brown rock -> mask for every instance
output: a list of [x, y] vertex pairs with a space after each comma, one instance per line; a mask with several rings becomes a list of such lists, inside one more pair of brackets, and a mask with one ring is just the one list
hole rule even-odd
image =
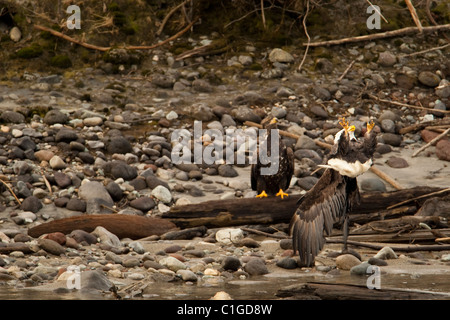
[[66, 242], [66, 237], [63, 233], [59, 232], [52, 232], [54, 233], [50, 233], [43, 237], [46, 239], [49, 239], [54, 241], [61, 245], [64, 245]]
[[66, 237], [66, 240], [65, 245], [70, 248], [79, 249], [81, 245], [74, 239], [70, 237]]
[[448, 140], [440, 140], [436, 145], [436, 154], [439, 160], [450, 161], [450, 141]]
[[170, 246], [165, 248], [164, 251], [165, 252], [169, 254], [171, 253], [175, 253], [183, 249], [180, 245], [172, 245]]
[[353, 255], [351, 254], [343, 254], [345, 255], [341, 255], [336, 258], [336, 266], [338, 269], [345, 270], [349, 270], [353, 267], [360, 264], [361, 262], [360, 260]]
[[172, 253], [168, 256], [170, 256], [177, 259], [178, 260], [182, 262], [185, 262], [186, 261], [185, 257], [180, 254], [176, 253]]
[[397, 157], [390, 157], [386, 162], [390, 167], [395, 168], [404, 168], [409, 166], [409, 165], [405, 159]]
[[[427, 143], [431, 141], [433, 139], [440, 134], [440, 133], [424, 129], [424, 130], [421, 131], [421, 136], [423, 140]], [[448, 138], [447, 137], [444, 137], [440, 140], [448, 140]]]
[[41, 238], [42, 239], [38, 239], [38, 244], [40, 248], [47, 252], [58, 256], [65, 253], [66, 249], [54, 240]]
[[163, 118], [159, 120], [158, 123], [159, 126], [164, 127], [166, 128], [171, 126], [171, 122], [168, 120], [164, 118]]
[[34, 157], [35, 156], [37, 160], [41, 161], [45, 161], [49, 162], [51, 158], [55, 155], [52, 151], [48, 150], [39, 150], [34, 153]]

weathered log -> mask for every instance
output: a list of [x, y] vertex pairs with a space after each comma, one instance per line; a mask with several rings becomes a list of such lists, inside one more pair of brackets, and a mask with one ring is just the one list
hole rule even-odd
[[276, 294], [276, 296], [284, 298], [296, 298], [300, 299], [313, 298], [327, 300], [405, 300], [420, 300], [425, 299], [429, 300], [444, 299], [450, 298], [450, 295], [446, 293], [438, 293], [426, 291], [397, 289], [384, 288], [378, 289], [369, 289], [367, 286], [351, 284], [321, 283], [317, 282], [308, 282], [310, 283], [296, 284], [280, 289]]
[[[436, 238], [430, 230], [419, 229], [409, 232], [398, 232], [384, 233], [358, 234], [354, 234], [350, 233], [348, 237], [349, 241], [366, 242], [393, 243], [417, 243], [421, 242], [434, 243]], [[450, 236], [450, 228], [446, 228], [444, 229], [439, 229], [440, 233], [442, 233], [446, 237]], [[338, 240], [343, 237], [339, 235], [335, 235], [337, 236], [328, 237], [327, 240]]]
[[439, 119], [435, 120], [427, 121], [409, 126], [401, 129], [399, 131], [400, 134], [405, 134], [411, 132], [415, 132], [424, 129], [429, 126], [446, 125], [450, 124], [450, 118], [442, 118], [444, 119]]
[[29, 229], [27, 234], [32, 237], [36, 238], [44, 234], [54, 232], [60, 232], [67, 234], [75, 230], [80, 229], [91, 233], [97, 226], [101, 226], [114, 234], [120, 238], [138, 239], [153, 235], [161, 235], [167, 232], [177, 229], [176, 225], [168, 220], [157, 218], [133, 215], [111, 214], [95, 214], [91, 215], [83, 215], [60, 219], [38, 225]]
[[372, 213], [355, 213], [350, 215], [350, 222], [355, 223], [360, 225], [368, 223], [368, 222], [388, 219], [397, 218], [406, 215], [413, 215], [418, 211], [417, 206], [413, 205], [409, 206], [403, 206], [390, 209], [383, 210]]
[[29, 245], [22, 243], [12, 243], [4, 244], [0, 243], [0, 254], [6, 254], [10, 253], [14, 251], [20, 251], [24, 253], [32, 253], [32, 251]]
[[170, 231], [161, 235], [161, 239], [164, 240], [186, 240], [191, 239], [195, 237], [201, 237], [207, 232], [207, 228], [204, 226], [201, 226], [197, 227], [180, 230]]
[[372, 221], [361, 226], [351, 231], [354, 234], [365, 234], [382, 233], [405, 232], [414, 230], [420, 227], [421, 224], [424, 224], [432, 228], [446, 228], [448, 225], [437, 216], [408, 216], [401, 216], [403, 217], [376, 221]]
[[[450, 245], [440, 244], [433, 245], [416, 245], [398, 246], [394, 246], [388, 245], [394, 252], [405, 252], [412, 253], [410, 252], [429, 251], [446, 251], [450, 250]], [[352, 246], [363, 247], [375, 250], [380, 250], [387, 245], [384, 244], [380, 244], [365, 242], [360, 242], [351, 240], [347, 240], [347, 244]], [[341, 244], [345, 242], [343, 239], [334, 239], [327, 238], [327, 243]], [[435, 239], [438, 240], [440, 239]]]
[[[289, 222], [297, 207], [297, 202], [301, 195], [292, 195], [285, 199], [281, 199], [277, 197], [259, 198], [248, 198], [224, 200], [213, 200], [200, 203], [172, 207], [170, 211], [162, 215], [162, 218], [167, 219], [171, 221], [181, 228], [193, 227], [203, 225], [207, 227], [221, 227], [251, 224], [267, 224], [284, 223]], [[355, 208], [351, 214], [365, 214], [377, 212], [385, 210], [389, 206], [396, 204], [406, 199], [414, 198], [440, 190], [440, 188], [424, 187], [417, 187], [409, 189], [401, 190], [390, 192], [367, 192], [361, 194], [361, 204]]]

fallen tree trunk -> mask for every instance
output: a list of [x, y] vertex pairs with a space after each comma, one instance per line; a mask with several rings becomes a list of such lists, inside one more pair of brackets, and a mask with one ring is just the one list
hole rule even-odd
[[370, 289], [366, 286], [351, 284], [323, 283], [312, 282], [301, 284], [296, 284], [280, 289], [276, 294], [276, 296], [284, 298], [295, 298], [300, 299], [313, 298], [327, 300], [399, 300], [419, 300], [426, 299], [430, 300], [441, 299], [447, 299], [450, 297], [448, 293], [438, 293], [426, 291], [395, 289], [384, 288], [378, 289]]
[[[434, 243], [436, 238], [434, 234], [430, 230], [419, 229], [409, 232], [395, 232], [387, 233], [357, 234], [353, 234], [350, 232], [348, 239], [349, 241], [362, 242], [392, 243], [417, 243], [419, 242]], [[450, 231], [449, 227], [444, 229], [438, 229], [440, 233], [442, 233], [446, 237], [450, 236]], [[327, 238], [332, 241], [342, 239], [342, 236], [334, 236]]]
[[30, 247], [29, 245], [22, 243], [10, 243], [6, 244], [0, 243], [0, 254], [8, 254], [14, 251], [20, 251], [24, 253], [31, 253], [33, 252]]
[[[292, 195], [285, 199], [281, 199], [277, 197], [270, 197], [261, 199], [257, 198], [249, 198], [225, 200], [215, 200], [194, 204], [172, 207], [170, 211], [162, 215], [162, 218], [167, 219], [171, 221], [181, 228], [195, 227], [203, 225], [207, 227], [221, 227], [251, 224], [267, 224], [284, 223], [289, 222], [297, 207], [297, 202], [301, 195]], [[424, 195], [441, 190], [440, 188], [422, 187], [416, 187], [414, 188], [383, 193], [381, 192], [367, 192], [361, 194], [361, 204], [354, 209], [351, 215], [358, 214], [367, 214], [386, 210], [387, 207], [394, 205], [402, 201]], [[360, 215], [358, 218], [360, 223], [362, 222]]]
[[[372, 34], [360, 36], [345, 38], [334, 40], [316, 42], [308, 43], [303, 43], [304, 46], [312, 46], [310, 47], [325, 46], [338, 45], [342, 44], [359, 42], [366, 41], [372, 41], [376, 39], [381, 39], [393, 37], [402, 36], [408, 34], [415, 33], [421, 31], [416, 27], [407, 27], [401, 29]], [[427, 32], [444, 31], [450, 29], [450, 23], [445, 25], [431, 26], [422, 28], [422, 32]]]
[[[407, 253], [423, 251], [446, 251], [450, 250], [450, 245], [440, 244], [434, 245], [414, 245], [400, 246], [396, 246], [388, 245], [394, 252], [407, 252]], [[386, 244], [380, 244], [365, 242], [360, 242], [351, 240], [347, 240], [347, 244], [352, 246], [363, 247], [375, 250], [380, 250], [386, 246]], [[334, 239], [327, 238], [326, 242], [336, 244], [343, 244], [344, 243], [343, 239]]]
[[36, 238], [44, 234], [54, 232], [60, 232], [67, 234], [75, 230], [80, 229], [91, 233], [97, 226], [101, 226], [114, 234], [121, 239], [123, 238], [138, 239], [154, 235], [161, 235], [167, 232], [172, 231], [177, 229], [176, 225], [169, 221], [163, 219], [133, 215], [111, 214], [95, 214], [91, 215], [83, 215], [60, 219], [38, 225], [29, 229], [27, 234], [32, 237]]

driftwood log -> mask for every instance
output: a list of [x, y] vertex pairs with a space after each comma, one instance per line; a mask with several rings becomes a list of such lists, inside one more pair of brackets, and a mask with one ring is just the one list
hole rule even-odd
[[95, 214], [91, 215], [83, 215], [55, 220], [33, 227], [28, 230], [28, 235], [35, 238], [47, 233], [56, 232], [60, 232], [67, 234], [75, 230], [80, 229], [91, 233], [97, 226], [101, 226], [114, 234], [121, 239], [122, 238], [138, 239], [154, 235], [161, 235], [167, 232], [177, 230], [176, 225], [169, 221], [164, 219], [133, 215], [111, 214]]
[[369, 289], [367, 286], [351, 284], [328, 283], [310, 282], [308, 283], [296, 284], [280, 289], [275, 295], [282, 298], [299, 299], [311, 299], [334, 300], [413, 300], [430, 300], [449, 299], [450, 295], [447, 293], [439, 293], [416, 290], [408, 290], [384, 288], [378, 289]]
[[0, 254], [8, 254], [14, 251], [20, 251], [24, 253], [31, 253], [33, 252], [28, 244], [22, 243], [11, 243], [5, 244], [0, 242]]
[[[162, 215], [162, 218], [170, 220], [180, 228], [186, 228], [199, 226], [214, 227], [221, 227], [242, 225], [249, 224], [272, 224], [289, 222], [297, 207], [297, 202], [301, 195], [291, 195], [283, 200], [277, 197], [271, 197], [262, 199], [256, 198], [249, 198], [226, 200], [213, 200], [200, 203], [172, 207], [170, 211]], [[409, 189], [401, 190], [390, 192], [367, 192], [361, 194], [361, 204], [354, 209], [350, 216], [356, 215], [361, 224], [364, 214], [370, 217], [374, 220], [380, 218], [379, 212], [383, 210], [385, 215], [388, 215], [387, 208], [407, 199], [411, 199], [441, 190], [440, 188], [424, 187], [417, 187]], [[409, 208], [404, 211], [412, 214], [414, 202], [408, 204]], [[426, 196], [416, 201], [426, 201]], [[398, 207], [395, 212], [403, 212]]]

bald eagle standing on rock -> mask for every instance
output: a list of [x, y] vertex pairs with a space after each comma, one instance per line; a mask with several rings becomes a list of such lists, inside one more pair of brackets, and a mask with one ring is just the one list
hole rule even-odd
[[372, 159], [376, 144], [376, 135], [373, 122], [367, 125], [367, 131], [362, 142], [358, 141], [354, 136], [355, 127], [350, 125], [343, 119], [340, 123], [344, 128], [336, 134], [334, 144], [327, 163], [325, 171], [314, 187], [309, 190], [298, 202], [298, 207], [291, 220], [290, 229], [292, 236], [294, 253], [298, 251], [301, 266], [310, 267], [314, 265], [315, 258], [322, 249], [325, 243], [324, 231], [327, 236], [331, 233], [334, 224], [340, 220], [343, 224], [343, 236], [344, 240], [343, 251], [347, 252], [347, 245], [349, 213], [353, 207], [359, 204], [360, 198], [356, 177], [368, 170], [372, 164]]
[[[262, 120], [262, 127], [267, 130], [266, 132], [267, 136], [260, 146], [258, 152], [257, 162], [251, 166], [251, 184], [252, 190], [256, 190], [258, 194], [256, 197], [261, 198], [271, 195], [279, 196], [283, 199], [289, 195], [283, 191], [288, 190], [294, 171], [294, 155], [292, 149], [288, 147], [282, 142], [281, 137], [276, 141], [278, 145], [278, 156], [276, 159], [272, 159], [271, 155], [272, 145], [272, 130], [278, 130], [277, 125], [277, 118], [269, 116]], [[262, 169], [274, 166], [278, 165], [278, 169], [276, 173], [272, 174], [262, 174]], [[267, 152], [267, 158], [275, 162], [265, 163], [265, 164], [261, 162], [261, 152]]]

